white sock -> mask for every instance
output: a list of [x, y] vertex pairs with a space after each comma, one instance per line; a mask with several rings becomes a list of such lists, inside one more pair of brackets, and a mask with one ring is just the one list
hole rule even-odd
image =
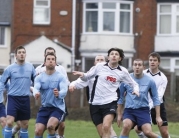
[[15, 126], [14, 128], [13, 126], [12, 131], [12, 135], [15, 135], [18, 131]]

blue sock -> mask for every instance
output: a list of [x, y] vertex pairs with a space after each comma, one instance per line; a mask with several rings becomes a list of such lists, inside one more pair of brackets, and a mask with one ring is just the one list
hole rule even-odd
[[4, 138], [4, 129], [6, 128], [2, 128], [2, 135]]
[[10, 128], [6, 126], [4, 129], [4, 138], [11, 138], [12, 136], [12, 128]]
[[48, 133], [47, 138], [56, 138], [56, 135], [54, 134], [49, 134]]
[[20, 138], [22, 137], [23, 138], [28, 138], [28, 133], [27, 129], [22, 129], [21, 127], [20, 132]]
[[36, 136], [33, 138], [42, 138], [42, 136]]
[[163, 138], [160, 136], [158, 136], [158, 138]]
[[127, 136], [121, 136], [118, 138], [130, 138]]

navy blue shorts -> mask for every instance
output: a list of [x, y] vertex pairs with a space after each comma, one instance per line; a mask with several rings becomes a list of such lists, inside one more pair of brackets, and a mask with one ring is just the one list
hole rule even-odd
[[137, 125], [139, 130], [141, 130], [141, 126], [147, 123], [151, 124], [151, 119], [150, 112], [149, 108], [143, 108], [135, 109], [125, 108], [124, 111], [123, 116], [123, 120], [126, 119], [130, 119], [134, 124], [133, 128], [136, 124]]
[[3, 103], [0, 103], [0, 119], [2, 117], [6, 117], [5, 108], [5, 107]]
[[52, 117], [54, 117], [58, 119], [60, 123], [64, 117], [65, 113], [61, 110], [59, 108], [53, 107], [41, 107], [39, 110], [38, 114], [37, 115], [36, 123], [40, 123], [45, 125], [46, 127], [48, 120]]
[[9, 115], [15, 117], [15, 121], [29, 120], [30, 118], [30, 100], [29, 96], [12, 96], [8, 95], [7, 100], [7, 115]]

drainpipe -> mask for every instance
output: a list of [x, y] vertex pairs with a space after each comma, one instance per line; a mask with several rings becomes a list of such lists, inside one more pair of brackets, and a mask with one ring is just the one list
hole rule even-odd
[[72, 57], [71, 67], [71, 71], [74, 71], [75, 69], [75, 42], [76, 28], [76, 0], [73, 0], [72, 7], [72, 47], [71, 48], [72, 54], [71, 59]]

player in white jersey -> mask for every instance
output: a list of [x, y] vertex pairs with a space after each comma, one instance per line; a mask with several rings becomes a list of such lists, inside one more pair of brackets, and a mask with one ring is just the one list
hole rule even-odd
[[79, 75], [83, 81], [88, 81], [94, 78], [95, 78], [91, 95], [90, 100], [90, 111], [93, 123], [94, 123], [97, 128], [100, 124], [102, 130], [102, 134], [101, 138], [109, 138], [110, 136], [110, 130], [112, 123], [112, 122], [116, 115], [117, 103], [118, 96], [116, 90], [118, 89], [121, 82], [124, 82], [130, 85], [133, 89], [135, 94], [139, 95], [139, 89], [138, 85], [131, 77], [128, 72], [126, 68], [120, 66], [120, 62], [123, 60], [124, 56], [123, 50], [118, 48], [112, 48], [108, 50], [108, 62], [104, 63], [99, 63], [91, 69], [86, 73], [75, 71], [72, 73], [75, 75]]
[[[154, 53], [149, 54], [149, 69], [144, 70], [144, 73], [149, 76], [152, 77], [156, 84], [157, 89], [158, 93], [158, 96], [161, 103], [160, 106], [160, 114], [163, 121], [163, 122], [162, 126], [158, 126], [159, 130], [161, 134], [162, 138], [170, 138], [168, 130], [168, 126], [167, 117], [166, 111], [164, 103], [164, 95], [167, 85], [167, 77], [159, 70], [160, 60], [160, 55], [156, 52], [152, 52]], [[156, 116], [156, 112], [155, 112], [153, 103], [151, 99], [151, 95], [149, 95], [149, 105], [151, 109], [151, 115], [153, 124], [156, 124], [155, 118]], [[139, 135], [141, 138], [145, 138], [146, 137], [141, 135], [143, 135], [142, 131]]]
[[[95, 79], [90, 80], [85, 82], [83, 81], [79, 78], [75, 81], [71, 82], [71, 83], [69, 87], [70, 90], [73, 91], [75, 90], [73, 89], [80, 89], [86, 87], [90, 88], [89, 89], [86, 94], [87, 94], [87, 98], [88, 102], [91, 96], [92, 89], [94, 82]], [[94, 65], [96, 65], [98, 63], [105, 62], [105, 57], [101, 55], [97, 55], [95, 58]], [[111, 127], [111, 131], [110, 138], [117, 138], [117, 136], [112, 126]], [[100, 125], [98, 125], [97, 129], [99, 136], [102, 136], [102, 124]]]
[[68, 82], [62, 73], [58, 72], [55, 70], [56, 62], [56, 56], [52, 53], [45, 55], [45, 61], [46, 71], [41, 73], [35, 79], [33, 93], [33, 94], [36, 100], [37, 99], [41, 96], [41, 105], [42, 105], [39, 110], [37, 116], [35, 128], [35, 138], [42, 138], [44, 130], [47, 128], [48, 134], [47, 138], [56, 138], [55, 131], [55, 129], [62, 120], [64, 115], [65, 115], [65, 104], [64, 99], [67, 93], [68, 87]]

